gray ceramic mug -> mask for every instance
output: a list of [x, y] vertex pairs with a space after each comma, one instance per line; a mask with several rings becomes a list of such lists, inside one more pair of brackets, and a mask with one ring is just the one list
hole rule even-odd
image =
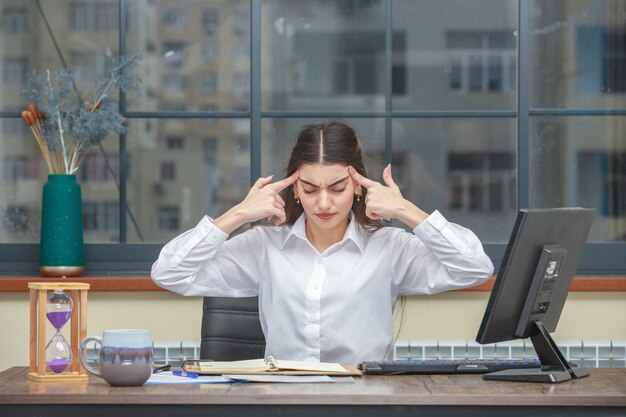
[[[148, 330], [134, 329], [119, 329], [117, 330], [105, 330], [102, 337], [90, 336], [83, 340], [79, 352], [80, 361], [88, 372], [102, 378], [112, 386], [138, 386], [144, 384], [149, 378], [152, 372], [153, 362], [153, 352], [151, 336]], [[100, 366], [99, 371], [88, 365], [84, 356], [87, 345], [91, 340], [100, 344], [99, 362]]]

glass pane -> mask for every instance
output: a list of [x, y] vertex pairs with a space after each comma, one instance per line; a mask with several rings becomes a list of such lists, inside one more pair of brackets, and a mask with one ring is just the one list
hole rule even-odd
[[449, 220], [472, 230], [484, 242], [507, 242], [517, 211], [517, 156], [515, 126], [515, 119], [452, 119], [448, 118], [426, 119], [402, 119], [393, 120], [393, 177], [400, 187], [404, 196], [426, 212], [438, 210]]
[[541, 108], [624, 108], [626, 104], [626, 44], [626, 3], [622, 0], [532, 0], [530, 8], [530, 58], [531, 106]]
[[[275, 119], [264, 119], [262, 126], [263, 131], [262, 146], [262, 176], [274, 174], [276, 179], [283, 178], [291, 152], [298, 134], [302, 127], [309, 124], [321, 123], [327, 121], [322, 119], [307, 119], [277, 118]], [[363, 156], [365, 167], [369, 177], [376, 181], [382, 181], [382, 171], [384, 167], [385, 142], [384, 137], [384, 119], [348, 119], [342, 120], [354, 128], [363, 148]]]
[[[4, 118], [2, 122], [3, 136], [7, 143], [3, 144], [0, 165], [2, 172], [2, 181], [0, 181], [0, 215], [2, 223], [0, 227], [0, 243], [15, 242], [38, 242], [41, 222], [41, 198], [43, 185], [47, 180], [48, 170], [40, 149], [30, 131], [26, 132], [20, 119]], [[81, 187], [83, 208], [84, 239], [86, 243], [119, 242], [119, 191], [115, 180], [118, 176], [118, 145], [117, 136], [107, 137], [103, 142], [104, 154], [96, 146], [84, 156], [76, 173], [77, 179]]]
[[350, 111], [384, 110], [385, 70], [385, 13], [383, 1], [318, 1], [267, 0], [262, 3], [262, 85], [264, 110], [315, 111], [345, 110]]
[[[79, 96], [71, 97], [81, 103], [83, 99], [92, 99], [96, 78], [103, 75], [111, 57], [117, 54], [119, 26], [119, 2], [115, 0], [104, 0], [96, 3], [59, 0], [55, 2], [41, 2], [41, 12], [35, 2], [0, 1], [2, 37], [2, 95], [0, 99], [0, 108], [5, 111], [20, 111], [25, 109], [26, 103], [20, 92], [29, 87], [26, 83], [26, 74], [35, 71], [45, 76], [45, 70], [55, 71], [62, 70], [64, 60], [72, 72]], [[47, 179], [48, 170], [33, 134], [19, 118], [2, 118], [0, 122], [2, 133], [0, 141], [0, 168], [2, 172], [0, 183], [0, 242], [39, 242], [42, 186]], [[83, 205], [83, 220], [86, 224], [84, 236], [86, 242], [117, 242], [119, 235], [118, 206], [119, 194], [112, 177], [117, 175], [117, 137], [109, 136], [102, 143], [115, 174], [108, 172], [98, 149], [94, 147], [81, 162], [77, 177], [82, 189]], [[74, 136], [66, 131], [65, 136], [68, 151]], [[108, 96], [116, 98], [118, 93], [111, 89]], [[44, 23], [44, 15], [50, 27], [50, 34]], [[59, 45], [60, 53], [54, 47], [54, 40]]]
[[[27, 75], [33, 71], [43, 73], [47, 70], [54, 71], [62, 69], [64, 60], [74, 74], [78, 87], [83, 97], [91, 99], [90, 94], [93, 90], [95, 77], [103, 73], [106, 63], [106, 56], [115, 56], [118, 50], [119, 17], [119, 0], [103, 0], [96, 3], [59, 0], [54, 2], [41, 2], [41, 13], [35, 1], [0, 1], [1, 15], [0, 53], [2, 77], [2, 94], [0, 98], [0, 109], [7, 111], [21, 111], [26, 107], [26, 103], [20, 92], [27, 87]], [[51, 27], [49, 34], [42, 17], [42, 12]], [[60, 50], [59, 56], [53, 41], [57, 43]]]
[[128, 242], [165, 242], [184, 231], [194, 227], [204, 215], [217, 217], [242, 200], [250, 189], [250, 119], [131, 119], [130, 131], [128, 137], [129, 164], [128, 187], [128, 201], [137, 223], [136, 227], [129, 218], [128, 225]]
[[0, 120], [2, 134], [0, 144], [0, 164], [2, 171], [0, 185], [0, 216], [2, 223], [0, 227], [0, 243], [19, 242], [38, 242], [41, 222], [41, 203], [42, 187], [47, 178], [48, 171], [41, 152], [32, 134], [19, 118], [5, 118]]
[[596, 218], [592, 225], [589, 241], [626, 241], [626, 140], [623, 133], [626, 128], [626, 117], [532, 117], [531, 121], [530, 136], [530, 207], [550, 207], [573, 206], [591, 207], [596, 209]]
[[477, 0], [469, 2], [462, 0], [394, 0], [392, 4], [394, 41], [393, 52], [393, 109], [406, 111], [429, 110], [514, 110], [516, 104], [517, 2], [513, 0]]
[[202, 0], [187, 2], [174, 2], [143, 0], [128, 0], [134, 13], [129, 16], [129, 26], [134, 29], [127, 34], [127, 49], [129, 53], [140, 53], [144, 58], [139, 67], [146, 93], [140, 97], [129, 95], [129, 110], [150, 111], [233, 111], [236, 107], [248, 104], [250, 91], [250, 64], [249, 55], [240, 52], [249, 50], [250, 2], [245, 0]]
[[104, 153], [96, 146], [84, 157], [76, 174], [80, 185], [81, 183], [84, 239], [86, 243], [119, 242], [119, 149], [117, 136], [111, 136], [103, 144]]

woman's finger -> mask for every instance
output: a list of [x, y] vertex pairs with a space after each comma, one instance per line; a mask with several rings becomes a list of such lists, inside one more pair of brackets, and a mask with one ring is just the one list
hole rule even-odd
[[281, 191], [287, 187], [292, 184], [299, 178], [300, 173], [301, 172], [297, 171], [290, 176], [281, 180], [271, 184], [271, 188], [276, 192], [280, 192]]
[[350, 176], [362, 186], [368, 189], [373, 186], [377, 184], [376, 182], [369, 179], [365, 177], [360, 174], [351, 166], [349, 166], [348, 169]]
[[281, 196], [277, 193], [275, 193], [275, 197], [274, 195], [275, 200], [279, 202], [283, 207], [285, 206], [285, 202]]
[[387, 164], [389, 165], [383, 170], [383, 179], [386, 185], [391, 188], [395, 190], [399, 191], [399, 188], [395, 182], [392, 177], [392, 173], [391, 164]]
[[273, 178], [273, 175], [271, 175], [267, 177], [261, 177], [257, 179], [253, 186], [252, 185], [251, 190], [258, 190], [262, 188], [271, 182]]

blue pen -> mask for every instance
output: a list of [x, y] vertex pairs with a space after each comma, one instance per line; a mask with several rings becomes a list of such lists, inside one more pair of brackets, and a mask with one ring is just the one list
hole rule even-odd
[[177, 376], [193, 378], [198, 378], [198, 374], [196, 373], [191, 373], [183, 371], [174, 370], [173, 372], [172, 370], [172, 374]]

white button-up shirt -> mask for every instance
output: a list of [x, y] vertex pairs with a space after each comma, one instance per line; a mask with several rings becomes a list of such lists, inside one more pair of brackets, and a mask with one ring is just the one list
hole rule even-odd
[[302, 215], [293, 226], [257, 226], [226, 241], [228, 235], [212, 223], [210, 218], [204, 217], [195, 228], [184, 233], [165, 245], [152, 268], [152, 278], [160, 287], [188, 296], [246, 297], [258, 295], [260, 320], [266, 340], [266, 355], [272, 355], [278, 359], [356, 363], [366, 360], [388, 359], [393, 356], [393, 308], [398, 295], [427, 294], [476, 285], [488, 279], [493, 272], [493, 264], [484, 252], [479, 239], [469, 230], [448, 221], [436, 210], [410, 233], [396, 227], [384, 227], [370, 234], [363, 232], [354, 221], [350, 222], [343, 239], [320, 254], [307, 239], [305, 228], [306, 214]]

